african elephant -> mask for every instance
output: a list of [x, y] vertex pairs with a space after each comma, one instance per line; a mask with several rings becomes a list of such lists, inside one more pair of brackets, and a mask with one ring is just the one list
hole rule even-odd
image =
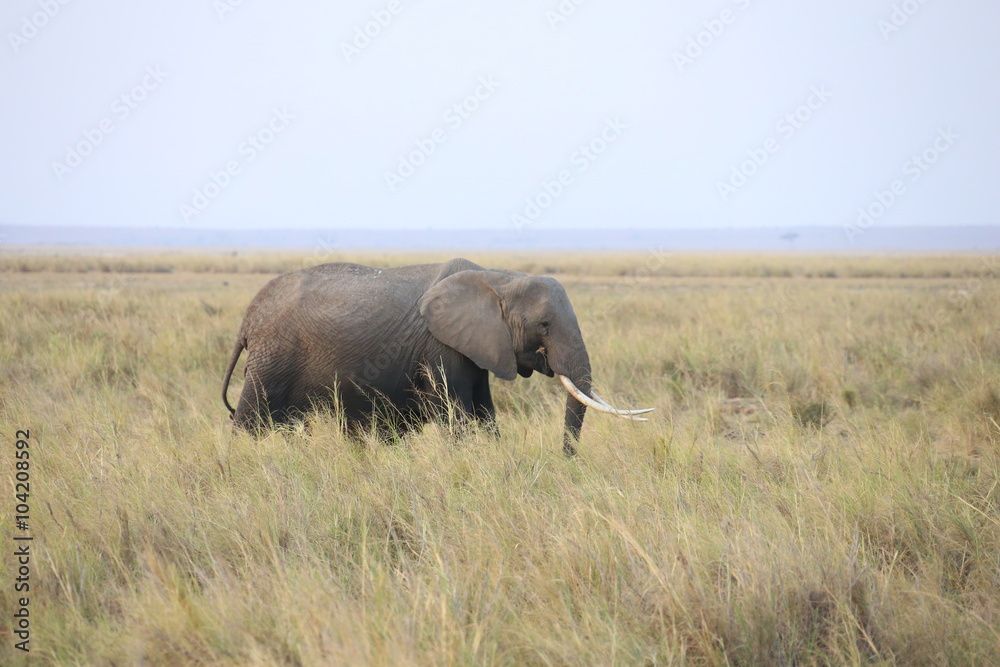
[[[616, 410], [591, 392], [591, 365], [574, 311], [563, 287], [554, 278], [504, 270], [488, 270], [462, 258], [442, 263], [379, 269], [351, 263], [330, 263], [284, 274], [266, 284], [248, 306], [223, 382], [223, 399], [237, 426], [255, 430], [270, 422], [283, 422], [319, 403], [336, 401], [347, 426], [375, 425], [400, 434], [443, 415], [442, 387], [462, 418], [480, 421], [495, 430], [495, 411], [489, 385], [489, 372], [507, 381], [536, 372], [559, 377], [569, 392], [565, 409], [564, 452], [573, 456], [587, 406], [631, 419], [645, 410]], [[227, 393], [230, 377], [244, 348], [248, 352], [243, 390], [235, 411], [229, 403]]]

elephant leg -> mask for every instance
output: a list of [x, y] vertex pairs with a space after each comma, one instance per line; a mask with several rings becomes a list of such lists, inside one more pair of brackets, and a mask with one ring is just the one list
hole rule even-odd
[[359, 419], [348, 420], [345, 425], [345, 432], [348, 438], [357, 444], [364, 443], [367, 436], [373, 436], [375, 441], [381, 444], [388, 445], [398, 444], [411, 428], [403, 421], [386, 418], [383, 414], [376, 415], [372, 414]]
[[470, 424], [475, 418], [475, 406], [473, 396], [473, 383], [460, 372], [456, 372], [448, 375], [447, 379], [436, 377], [431, 392], [425, 395], [428, 420], [433, 420], [445, 426], [451, 431], [453, 438], [460, 439], [468, 432]]
[[258, 372], [254, 369], [248, 369], [245, 381], [234, 416], [236, 426], [257, 432], [274, 423], [281, 423], [287, 420], [288, 416], [287, 398], [289, 393], [287, 383], [279, 381], [267, 374]]
[[251, 431], [259, 431], [263, 429], [267, 420], [264, 416], [269, 413], [266, 389], [254, 373], [247, 372], [244, 385], [233, 416], [235, 426]]
[[413, 382], [414, 392], [414, 411], [419, 412], [425, 421], [449, 422], [453, 417], [455, 421], [465, 421], [474, 414], [472, 383], [460, 372], [436, 367], [420, 373]]
[[567, 400], [565, 412], [565, 420], [563, 450], [567, 456], [572, 457], [576, 455], [576, 449], [575, 445], [578, 440], [586, 410], [586, 406], [579, 402], [576, 398], [569, 396]]
[[488, 373], [484, 373], [482, 379], [473, 387], [473, 417], [486, 428], [495, 439], [499, 439], [500, 434], [496, 419], [496, 413], [494, 404], [492, 399]]
[[418, 427], [418, 422], [410, 413], [405, 406], [398, 405], [382, 397], [373, 397], [371, 417], [365, 421], [369, 429], [373, 428], [377, 439], [381, 442], [389, 444], [396, 444], [408, 433]]
[[447, 420], [456, 436], [464, 435], [468, 431], [475, 414], [472, 390], [471, 386], [456, 387], [450, 384], [448, 400], [449, 404], [442, 416]]

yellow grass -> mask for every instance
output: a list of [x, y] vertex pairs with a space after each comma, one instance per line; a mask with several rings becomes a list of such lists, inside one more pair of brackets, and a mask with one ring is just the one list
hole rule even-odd
[[[315, 263], [316, 255], [137, 255], [123, 257], [0, 254], [0, 414], [5, 507], [0, 512], [0, 664], [23, 662], [10, 631], [14, 610], [14, 432], [31, 431], [31, 664], [844, 664], [990, 664], [1000, 655], [1000, 265], [997, 257], [623, 256], [468, 256], [485, 265], [554, 273], [568, 288], [588, 344], [600, 393], [613, 404], [658, 407], [650, 423], [630, 423], [590, 412], [575, 460], [561, 455], [562, 389], [547, 377], [493, 383], [502, 437], [472, 432], [458, 440], [436, 425], [393, 446], [345, 441], [330, 413], [257, 439], [232, 431], [218, 388], [243, 310], [272, 272]], [[427, 254], [350, 257], [379, 265], [451, 257]]]

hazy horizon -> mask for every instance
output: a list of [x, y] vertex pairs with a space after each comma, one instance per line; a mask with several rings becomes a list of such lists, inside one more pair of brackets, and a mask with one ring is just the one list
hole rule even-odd
[[156, 247], [218, 249], [232, 248], [290, 250], [304, 250], [319, 257], [338, 252], [362, 249], [399, 249], [483, 251], [488, 249], [533, 251], [574, 250], [626, 252], [742, 251], [891, 252], [939, 253], [958, 252], [1000, 253], [1000, 235], [995, 227], [876, 227], [861, 231], [833, 227], [714, 229], [584, 229], [571, 234], [559, 229], [532, 229], [530, 233], [511, 228], [498, 230], [332, 229], [255, 229], [241, 230], [156, 228], [0, 227], [0, 248], [70, 248], [84, 252], [89, 248], [149, 248]]

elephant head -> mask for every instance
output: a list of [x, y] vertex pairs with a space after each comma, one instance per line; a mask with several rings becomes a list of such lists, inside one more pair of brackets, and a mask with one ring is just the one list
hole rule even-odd
[[469, 358], [480, 367], [506, 380], [513, 380], [519, 374], [525, 378], [537, 371], [550, 377], [557, 376], [569, 392], [565, 412], [564, 451], [571, 455], [575, 453], [574, 443], [578, 438], [587, 406], [634, 420], [636, 415], [650, 410], [617, 410], [592, 393], [591, 364], [575, 313], [564, 289], [558, 281], [548, 276], [532, 276], [510, 271], [482, 270], [464, 270], [446, 277], [428, 289], [419, 302], [420, 313], [435, 338]]

